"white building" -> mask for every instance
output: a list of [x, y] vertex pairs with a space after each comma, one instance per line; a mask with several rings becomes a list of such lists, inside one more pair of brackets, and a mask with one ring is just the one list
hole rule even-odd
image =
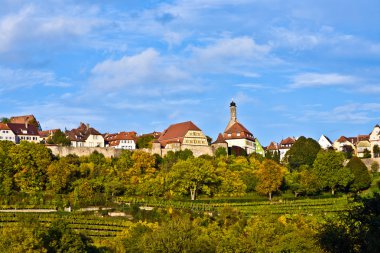
[[371, 153], [372, 157], [375, 157], [373, 151], [374, 146], [377, 145], [380, 149], [380, 126], [378, 125], [376, 125], [372, 131], [370, 135], [369, 139], [371, 146]]
[[136, 132], [118, 132], [120, 133], [110, 134], [106, 134], [104, 138], [107, 144], [107, 146], [112, 147], [116, 149], [122, 149], [135, 150], [136, 148], [137, 136]]
[[318, 142], [322, 149], [326, 150], [332, 148], [333, 146], [333, 144], [329, 138], [322, 134], [321, 137], [320, 137]]
[[279, 143], [279, 148], [280, 160], [283, 160], [288, 150], [293, 146], [297, 139], [294, 137], [288, 137], [285, 139], [281, 140], [280, 145]]
[[0, 124], [0, 141], [10, 141], [14, 143], [16, 143], [16, 136], [13, 132], [9, 127], [7, 124], [1, 123]]
[[239, 147], [244, 150], [248, 154], [256, 152], [255, 139], [252, 133], [248, 130], [240, 123], [238, 122], [237, 117], [236, 104], [233, 100], [230, 104], [230, 120], [224, 132], [223, 137], [226, 142], [227, 142], [230, 149], [234, 147]]
[[103, 136], [95, 129], [91, 127], [87, 124], [81, 123], [79, 127], [66, 132], [66, 136], [71, 140], [71, 146], [76, 147], [104, 147], [105, 145]]
[[7, 123], [7, 125], [11, 130], [15, 136], [15, 143], [19, 143], [21, 141], [25, 141], [37, 143], [40, 143], [41, 139], [40, 140], [39, 132], [38, 128], [33, 124], [29, 124], [27, 121], [25, 124], [13, 123]]

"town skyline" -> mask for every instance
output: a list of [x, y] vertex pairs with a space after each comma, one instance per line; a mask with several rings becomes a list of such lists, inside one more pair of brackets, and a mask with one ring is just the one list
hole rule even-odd
[[103, 3], [99, 1], [48, 1], [44, 3], [0, 0], [0, 100], [2, 104], [0, 117], [35, 114], [44, 129], [73, 129], [83, 122], [89, 123], [101, 132], [136, 131], [140, 134], [155, 131], [162, 131], [172, 124], [191, 120], [214, 140], [224, 129], [229, 119], [229, 104], [233, 98], [237, 105], [237, 118], [265, 147], [272, 141], [278, 142], [290, 136], [304, 136], [318, 139], [323, 133], [333, 141], [341, 136], [355, 136], [369, 133], [380, 120], [379, 86], [380, 40], [376, 35], [380, 18], [377, 14], [380, 6], [375, 0], [358, 3], [343, 1], [308, 1], [283, 3], [277, 0], [263, 1], [226, 1], [222, 0], [172, 1], [138, 1]]

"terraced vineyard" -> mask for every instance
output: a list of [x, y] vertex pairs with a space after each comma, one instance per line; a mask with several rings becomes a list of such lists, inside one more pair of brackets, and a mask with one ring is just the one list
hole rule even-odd
[[41, 223], [48, 224], [56, 220], [60, 219], [64, 221], [69, 224], [69, 227], [79, 232], [81, 232], [93, 238], [115, 237], [119, 233], [130, 226], [131, 226], [132, 222], [124, 218], [106, 217], [100, 217], [92, 215], [87, 215], [72, 213], [69, 214], [51, 213], [0, 213], [0, 227], [10, 223], [14, 224], [21, 221], [31, 219], [35, 220]]
[[348, 201], [347, 197], [341, 197], [339, 198], [313, 199], [287, 200], [272, 202], [267, 201], [237, 202], [215, 202], [209, 203], [173, 201], [140, 201], [136, 200], [135, 203], [144, 206], [144, 205], [164, 208], [187, 209], [195, 211], [199, 211], [210, 212], [219, 211], [225, 207], [232, 207], [237, 209], [248, 216], [258, 214], [262, 215], [279, 214], [291, 214], [295, 213], [304, 214], [322, 214], [343, 211], [348, 209]]

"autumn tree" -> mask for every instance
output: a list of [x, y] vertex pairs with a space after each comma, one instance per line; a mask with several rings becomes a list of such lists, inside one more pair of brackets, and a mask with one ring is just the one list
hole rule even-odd
[[369, 188], [369, 187], [371, 183], [371, 177], [366, 166], [361, 160], [360, 158], [356, 157], [352, 157], [346, 166], [350, 170], [353, 175], [353, 180], [350, 185], [350, 190], [357, 192], [358, 191]]
[[317, 177], [319, 183], [322, 188], [326, 188], [330, 189], [333, 196], [335, 192], [340, 186], [344, 188], [348, 186], [351, 181], [353, 180], [353, 176], [349, 169], [343, 166], [343, 162], [345, 158], [343, 153], [328, 150], [328, 151], [321, 150], [318, 154], [314, 162], [313, 166], [313, 170], [312, 170]]
[[286, 172], [286, 169], [280, 165], [273, 161], [268, 159], [265, 159], [256, 173], [258, 180], [258, 182], [256, 186], [256, 191], [263, 194], [268, 194], [270, 201], [272, 198], [272, 193], [278, 190], [279, 190]]

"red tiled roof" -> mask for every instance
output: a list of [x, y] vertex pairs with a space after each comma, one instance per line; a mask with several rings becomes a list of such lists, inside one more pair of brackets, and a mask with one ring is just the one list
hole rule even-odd
[[119, 145], [121, 140], [133, 140], [135, 143], [137, 138], [137, 133], [133, 131], [131, 132], [122, 132], [111, 134], [106, 134], [104, 137], [105, 141], [108, 141], [110, 146], [117, 146]]
[[289, 145], [289, 144], [291, 145], [295, 143], [296, 139], [293, 137], [286, 137], [288, 138], [284, 139], [280, 142], [280, 146], [285, 145]]
[[8, 125], [4, 123], [0, 123], [0, 130], [11, 130], [8, 126]]
[[53, 129], [49, 130], [39, 131], [39, 133], [40, 137], [41, 137], [45, 138], [50, 136], [51, 135], [52, 135], [56, 132], [60, 130], [61, 129]]
[[277, 143], [276, 143], [272, 141], [266, 149], [269, 150], [278, 150], [278, 146]]
[[12, 130], [14, 134], [19, 135], [32, 135], [39, 136], [39, 133], [37, 127], [31, 124], [25, 124], [11, 123], [7, 123], [8, 127]]
[[184, 122], [171, 125], [164, 131], [158, 139], [159, 142], [164, 146], [170, 141], [176, 141], [182, 143], [183, 139], [188, 131], [201, 131], [193, 122], [189, 121], [185, 122]]
[[224, 138], [222, 134], [220, 132], [216, 140], [217, 141], [215, 141], [211, 144], [226, 143], [227, 143]]
[[237, 122], [236, 122], [228, 128], [224, 133], [224, 138], [225, 140], [232, 139], [247, 139], [253, 141], [255, 141], [255, 139], [250, 131], [245, 128], [241, 123]]
[[345, 136], [341, 136], [335, 141], [341, 143], [349, 141], [348, 142], [350, 141], [345, 137]]

